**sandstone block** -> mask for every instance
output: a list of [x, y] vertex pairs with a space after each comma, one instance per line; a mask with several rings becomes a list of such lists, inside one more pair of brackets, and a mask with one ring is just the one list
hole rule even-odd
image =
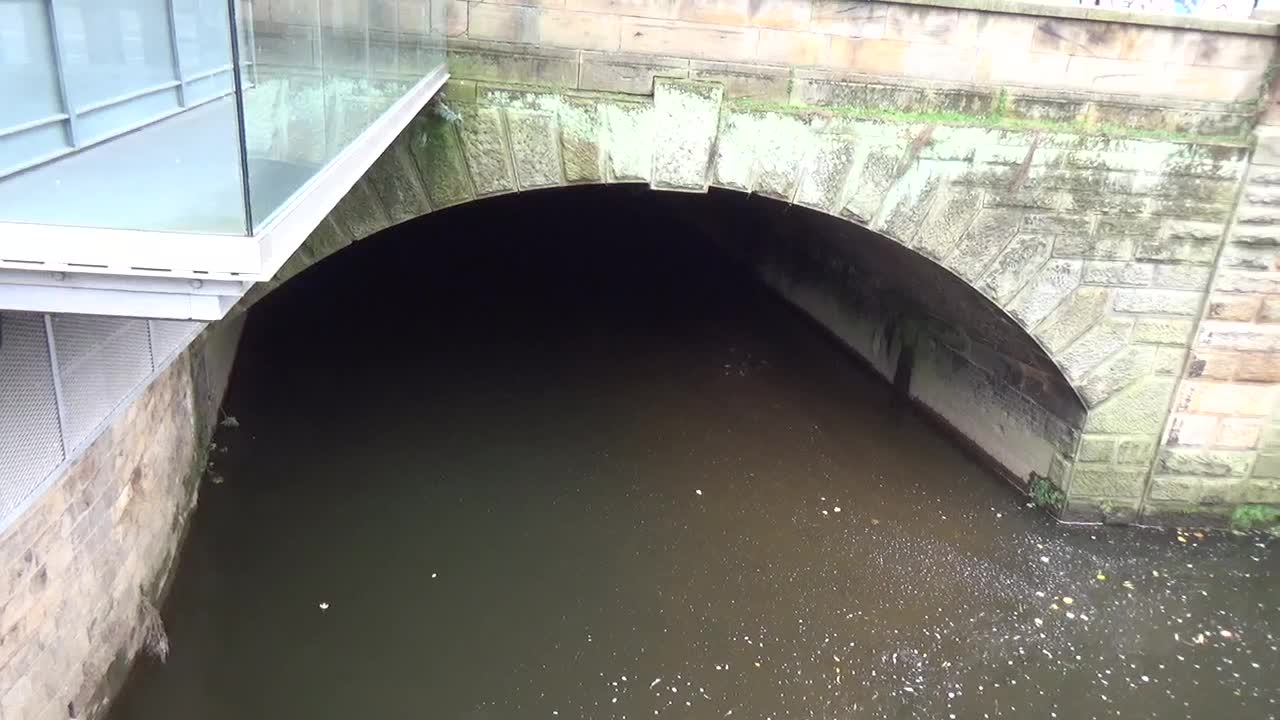
[[970, 283], [977, 281], [1017, 234], [1022, 216], [1020, 211], [1005, 209], [983, 209], [975, 217], [970, 226], [961, 238], [954, 252], [947, 257], [944, 264]]
[[520, 189], [532, 189], [563, 184], [559, 146], [559, 131], [555, 115], [548, 113], [507, 110], [506, 115], [510, 138], [515, 175]]
[[1125, 289], [1114, 291], [1114, 309], [1119, 312], [1193, 316], [1199, 313], [1202, 294], [1198, 292], [1170, 290]]
[[1116, 453], [1116, 463], [1123, 465], [1146, 465], [1153, 459], [1156, 448], [1154, 440], [1148, 439], [1123, 439], [1118, 442]]
[[1251, 419], [1225, 418], [1221, 422], [1215, 444], [1217, 447], [1237, 449], [1252, 449], [1258, 446], [1263, 426], [1262, 421]]
[[1216, 416], [1189, 414], [1176, 414], [1171, 422], [1167, 442], [1171, 446], [1208, 447], [1213, 444], [1217, 434], [1219, 420]]
[[928, 257], [940, 259], [954, 251], [961, 237], [969, 227], [982, 205], [982, 192], [964, 188], [952, 188], [943, 192], [935, 201], [926, 214], [911, 246]]
[[1082, 278], [1083, 283], [1096, 285], [1141, 287], [1151, 285], [1155, 274], [1155, 265], [1150, 263], [1107, 261], [1089, 261], [1085, 263]]
[[1084, 377], [1088, 372], [1100, 364], [1108, 357], [1127, 344], [1133, 320], [1121, 318], [1105, 318], [1093, 326], [1072, 343], [1067, 349], [1059, 354], [1058, 361], [1068, 378], [1077, 381]]
[[795, 2], [791, 0], [685, 0], [675, 4], [675, 17], [690, 22], [802, 31], [807, 30], [812, 14], [812, 5], [808, 2]]
[[812, 0], [810, 28], [816, 32], [853, 38], [866, 38], [875, 39], [884, 38], [887, 14], [887, 6], [878, 4], [851, 4], [842, 0]]
[[1111, 463], [1115, 452], [1115, 440], [1107, 436], [1087, 436], [1082, 437], [1080, 447], [1077, 457], [1077, 461], [1088, 463]]
[[464, 154], [477, 195], [482, 196], [512, 191], [516, 188], [510, 160], [509, 148], [500, 109], [478, 107], [471, 112], [460, 126], [460, 132], [465, 150]]
[[1082, 262], [1074, 260], [1050, 259], [1040, 271], [1018, 294], [1007, 308], [1010, 314], [1025, 327], [1034, 328], [1050, 314], [1079, 285], [1082, 269]]
[[1134, 342], [1170, 345], [1176, 345], [1180, 347], [1186, 347], [1189, 342], [1194, 331], [1194, 320], [1190, 319], [1155, 318], [1144, 318], [1137, 319], [1134, 329], [1133, 338]]
[[726, 98], [746, 98], [763, 101], [786, 102], [790, 94], [790, 70], [780, 67], [754, 64], [732, 63], [694, 60], [689, 63], [689, 79], [723, 83]]
[[1169, 400], [1173, 395], [1176, 379], [1151, 377], [1140, 381], [1122, 391], [1091, 411], [1084, 427], [1086, 432], [1156, 435], [1162, 431]]
[[1090, 407], [1096, 406], [1131, 384], [1141, 377], [1147, 376], [1152, 372], [1156, 351], [1153, 346], [1130, 345], [1109, 358], [1095, 368], [1079, 386], [1080, 393]]
[[727, 26], [695, 25], [685, 23], [629, 17], [622, 17], [621, 22], [621, 51], [724, 61], [751, 61], [755, 59], [755, 51], [759, 35], [759, 29]]
[[1048, 315], [1036, 330], [1035, 334], [1050, 352], [1057, 355], [1103, 316], [1110, 298], [1108, 290], [1104, 288], [1082, 287], [1073, 292], [1070, 298]]
[[1253, 352], [1240, 354], [1235, 376], [1236, 380], [1251, 382], [1280, 383], [1280, 356], [1274, 351], [1269, 352]]
[[1009, 301], [1034, 274], [1049, 257], [1052, 243], [1051, 238], [1047, 236], [1023, 234], [1019, 233], [997, 258], [975, 287], [1002, 306]]
[[689, 61], [684, 59], [610, 52], [583, 51], [579, 79], [579, 88], [586, 90], [595, 90], [643, 95], [653, 94], [654, 79], [661, 77], [674, 78], [686, 78], [689, 74]]
[[1136, 498], [1140, 496], [1146, 479], [1146, 473], [1141, 470], [1119, 468], [1112, 466], [1097, 466], [1077, 463], [1072, 473], [1071, 490], [1073, 496], [1124, 498]]
[[760, 62], [791, 66], [811, 66], [823, 64], [827, 59], [830, 42], [830, 36], [814, 33], [764, 29], [760, 29], [755, 59]]
[[1255, 453], [1244, 451], [1235, 451], [1192, 449], [1165, 449], [1160, 452], [1157, 466], [1159, 472], [1173, 475], [1229, 477], [1243, 477], [1249, 472]]
[[1157, 265], [1154, 272], [1153, 286], [1159, 288], [1193, 290], [1201, 291], [1208, 287], [1212, 272], [1210, 267], [1189, 265]]
[[655, 82], [654, 107], [656, 130], [652, 184], [656, 188], [671, 188], [705, 190], [708, 186], [708, 173], [713, 146], [717, 136], [723, 88], [717, 84], [661, 79]]
[[1214, 294], [1210, 297], [1207, 314], [1210, 319], [1230, 321], [1251, 321], [1257, 314], [1262, 304], [1262, 299], [1256, 296], [1219, 294]]
[[1268, 325], [1254, 325], [1214, 322], [1204, 322], [1200, 328], [1197, 339], [1197, 347], [1265, 352], [1280, 352], [1280, 328]]

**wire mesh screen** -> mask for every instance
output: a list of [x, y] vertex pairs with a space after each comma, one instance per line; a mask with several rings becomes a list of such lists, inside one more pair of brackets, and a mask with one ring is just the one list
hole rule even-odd
[[40, 485], [46, 476], [62, 462], [64, 450], [43, 315], [22, 313], [0, 313], [0, 530], [14, 512]]
[[163, 364], [166, 360], [186, 346], [205, 324], [193, 321], [159, 320], [150, 320], [150, 326], [152, 355], [157, 368]]
[[61, 384], [63, 418], [68, 447], [76, 447], [88, 439], [90, 434], [134, 388], [147, 379], [153, 368], [148, 324], [146, 320], [96, 316], [56, 315], [53, 319], [53, 349]]

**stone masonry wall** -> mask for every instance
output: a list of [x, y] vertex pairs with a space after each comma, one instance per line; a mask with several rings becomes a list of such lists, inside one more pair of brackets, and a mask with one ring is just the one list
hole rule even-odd
[[722, 84], [658, 78], [651, 97], [581, 92], [467, 81], [453, 82], [447, 93], [462, 122], [452, 124], [430, 110], [417, 118], [333, 211], [273, 282], [256, 286], [246, 304], [312, 263], [360, 238], [431, 211], [497, 194], [585, 183], [644, 182], [656, 189], [704, 192], [712, 185], [793, 203], [871, 228], [979, 291], [1042, 349], [1089, 410], [1074, 446], [1016, 472], [1048, 475], [1070, 498], [1064, 512], [1075, 519], [1139, 519], [1151, 468], [1250, 151], [1245, 145], [1116, 137], [1023, 128], [950, 125], [929, 119], [785, 107], [768, 109], [727, 99]]
[[1013, 2], [882, 3], [834, 0], [451, 0], [448, 11], [449, 67], [456, 78], [650, 95], [655, 77], [722, 82], [727, 97], [793, 105], [880, 106], [905, 111], [1003, 112], [1013, 117], [1218, 134], [1245, 134], [1253, 121], [1276, 46], [1274, 25], [1247, 21], [1218, 21]]
[[238, 329], [205, 336], [177, 357], [109, 426], [26, 512], [0, 535], [0, 718], [7, 720], [58, 720], [101, 717], [141, 646], [145, 604], [158, 606], [195, 501], [210, 426], [206, 412], [217, 405], [226, 383], [223, 366], [206, 371], [203, 359], [208, 352], [223, 355], [239, 336]]
[[1154, 515], [1163, 514], [1167, 522], [1176, 522], [1190, 506], [1219, 520], [1241, 504], [1280, 505], [1280, 129], [1265, 127], [1259, 130], [1256, 148], [1226, 245], [1221, 250], [1210, 293], [1192, 345], [1191, 357], [1177, 391], [1174, 408], [1154, 472], [1147, 501]]

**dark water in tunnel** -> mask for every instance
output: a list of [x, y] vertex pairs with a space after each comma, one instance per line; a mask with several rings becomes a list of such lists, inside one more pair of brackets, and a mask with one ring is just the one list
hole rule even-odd
[[809, 324], [696, 238], [680, 211], [727, 212], [723, 199], [674, 200], [616, 189], [528, 195], [452, 210], [359, 245], [301, 277], [254, 310], [226, 404], [240, 426], [219, 431], [214, 471], [224, 482], [206, 482], [165, 614], [172, 651], [166, 664], [142, 659], [111, 714], [117, 720], [291, 718], [564, 718], [1276, 718], [1280, 713], [1280, 561], [1263, 539], [1116, 528], [1073, 528], [1054, 524], [907, 407]]

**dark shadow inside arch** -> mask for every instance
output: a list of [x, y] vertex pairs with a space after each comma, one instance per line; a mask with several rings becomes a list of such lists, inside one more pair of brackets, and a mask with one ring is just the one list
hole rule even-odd
[[[1071, 457], [1086, 412], [1075, 391], [1034, 339], [988, 299], [938, 264], [851, 222], [773, 200], [726, 191], [697, 194], [655, 193], [642, 185], [554, 189], [477, 201], [401, 224], [347, 248], [288, 282], [253, 308], [244, 356], [255, 366], [270, 362], [281, 337], [307, 344], [319, 332], [335, 356], [316, 359], [332, 371], [332, 386], [353, 382], [370, 373], [475, 372], [510, 369], [511, 393], [542, 387], [549, 393], [565, 381], [549, 369], [582, 357], [582, 383], [598, 382], [607, 358], [616, 356], [618, 371], [643, 375], [649, 362], [659, 373], [669, 353], [684, 351], [718, 358], [716, 373], [749, 373], [797, 354], [821, 354], [805, 336], [826, 335], [884, 381], [872, 392], [864, 378], [848, 398], [867, 392], [904, 397], [949, 428], [990, 466], [1020, 485], [1037, 476], [1052, 477], [1056, 463]], [[751, 341], [753, 323], [769, 331], [787, 326], [782, 339]], [[601, 403], [643, 402], [617, 386], [618, 396], [601, 395]], [[410, 411], [376, 395], [359, 401]], [[424, 412], [437, 405], [436, 398], [421, 397]], [[240, 373], [251, 385], [259, 375]]]

